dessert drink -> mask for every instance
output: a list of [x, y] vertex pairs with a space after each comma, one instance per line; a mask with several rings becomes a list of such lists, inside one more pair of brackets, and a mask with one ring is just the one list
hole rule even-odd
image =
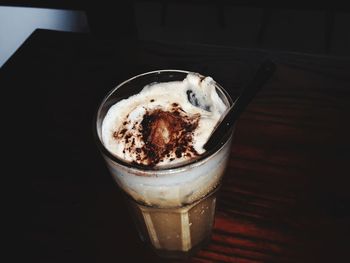
[[207, 152], [203, 147], [214, 129], [232, 102], [229, 96], [212, 78], [189, 72], [165, 70], [142, 74], [122, 83], [105, 98], [98, 111], [96, 133], [104, 157], [114, 179], [125, 193], [141, 237], [144, 241], [149, 242], [159, 255], [174, 256], [187, 255], [209, 240], [215, 214], [216, 192], [219, 187], [229, 155], [232, 130], [228, 130], [227, 135], [218, 143], [218, 147], [213, 152]]

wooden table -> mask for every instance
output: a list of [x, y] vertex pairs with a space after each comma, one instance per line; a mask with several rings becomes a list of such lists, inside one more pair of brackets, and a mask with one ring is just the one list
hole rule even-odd
[[30, 224], [23, 233], [29, 238], [28, 245], [40, 245], [40, 251], [35, 254], [34, 262], [163, 262], [141, 243], [117, 187], [110, 176], [93, 140], [92, 131], [92, 119], [99, 103], [106, 93], [118, 83], [136, 74], [156, 69], [175, 68], [196, 71], [210, 75], [227, 89], [234, 98], [263, 59], [269, 57], [279, 65], [275, 75], [256, 97], [238, 121], [230, 159], [219, 200], [212, 243], [186, 262], [349, 262], [350, 196], [350, 124], [350, 60], [337, 58], [226, 47], [169, 43], [150, 43], [121, 40], [117, 43], [99, 43], [86, 34], [64, 33], [37, 29], [0, 71], [0, 85], [2, 89], [15, 91], [25, 110], [24, 122], [28, 121], [20, 131], [24, 143], [28, 141], [32, 148], [26, 148], [24, 159], [30, 162], [26, 173], [18, 172], [17, 179], [29, 179], [30, 194], [22, 197], [30, 201]]

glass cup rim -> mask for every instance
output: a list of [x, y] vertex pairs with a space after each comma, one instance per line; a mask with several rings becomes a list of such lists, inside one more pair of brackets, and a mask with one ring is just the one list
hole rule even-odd
[[[134, 76], [120, 83], [109, 91], [98, 105], [98, 108], [94, 115], [93, 122], [93, 133], [99, 149], [105, 157], [107, 157], [112, 161], [126, 168], [134, 170], [139, 173], [156, 172], [158, 173], [163, 171], [168, 173], [199, 165], [205, 160], [209, 159], [222, 149], [230, 140], [233, 134], [233, 130], [235, 125], [230, 129], [226, 133], [216, 147], [209, 151], [206, 151], [197, 158], [187, 162], [183, 162], [170, 166], [151, 167], [139, 165], [132, 163], [126, 161], [114, 155], [107, 149], [103, 143], [101, 138], [98, 132], [98, 118], [101, 112], [102, 108], [110, 97], [113, 94], [121, 87], [127, 83], [135, 79], [148, 75], [175, 72], [187, 74], [192, 73], [198, 74], [204, 76], [197, 72], [184, 70], [174, 69], [160, 69], [162, 70], [157, 70], [145, 72]], [[232, 99], [226, 90], [218, 83], [214, 79], [215, 87], [220, 89], [220, 91], [224, 94], [230, 105], [234, 104], [233, 103]]]

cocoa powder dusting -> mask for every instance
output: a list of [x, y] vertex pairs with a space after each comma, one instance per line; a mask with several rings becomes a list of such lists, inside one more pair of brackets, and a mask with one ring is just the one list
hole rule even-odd
[[[114, 132], [113, 136], [115, 139], [124, 140], [125, 146], [123, 153], [128, 152], [135, 157], [133, 162], [139, 165], [152, 167], [165, 160], [173, 161], [177, 158], [198, 156], [199, 155], [193, 147], [193, 131], [197, 128], [200, 116], [199, 115], [189, 116], [181, 109], [177, 103], [173, 103], [171, 111], [164, 111], [160, 109], [152, 110], [147, 110], [141, 122], [133, 127], [133, 132], [126, 132], [125, 127], [121, 127], [118, 132]], [[143, 143], [144, 142], [142, 146], [135, 144], [135, 137], [142, 139]]]
[[[141, 149], [144, 154], [145, 152], [147, 166], [154, 166], [166, 157], [173, 155], [177, 158], [181, 158], [186, 152], [190, 152], [194, 155], [198, 155], [192, 145], [193, 138], [192, 133], [196, 128], [198, 126], [199, 116], [189, 117], [180, 113], [178, 109], [174, 108], [171, 112], [160, 110], [155, 110], [151, 112], [146, 112], [141, 123], [141, 132], [143, 140], [145, 143]], [[177, 107], [178, 105], [174, 103], [172, 106]]]

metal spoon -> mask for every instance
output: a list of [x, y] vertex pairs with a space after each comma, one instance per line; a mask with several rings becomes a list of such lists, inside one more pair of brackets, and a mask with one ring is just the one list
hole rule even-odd
[[221, 120], [218, 124], [205, 144], [204, 149], [208, 151], [216, 147], [223, 137], [232, 126], [237, 119], [254, 97], [264, 84], [268, 81], [275, 71], [276, 65], [270, 60], [265, 60], [260, 66], [257, 71], [254, 77], [246, 86], [231, 107], [227, 110], [225, 115], [221, 119]]

